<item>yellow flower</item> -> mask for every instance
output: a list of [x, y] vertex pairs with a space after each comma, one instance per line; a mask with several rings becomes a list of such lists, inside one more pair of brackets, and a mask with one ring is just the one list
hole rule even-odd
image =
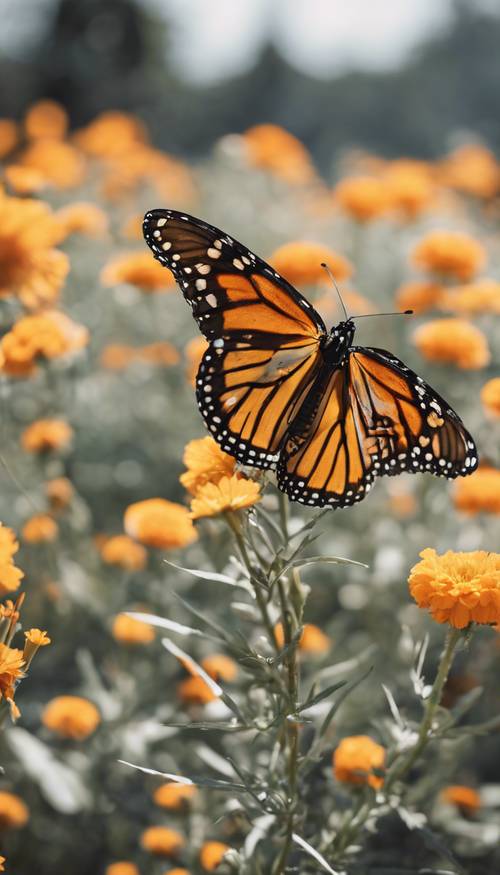
[[231, 847], [221, 842], [215, 841], [209, 841], [204, 843], [200, 851], [200, 862], [204, 870], [211, 872], [216, 870], [222, 861], [226, 853], [231, 850]]
[[220, 681], [231, 682], [236, 679], [238, 672], [238, 667], [235, 661], [229, 657], [223, 654], [213, 654], [203, 658], [201, 662], [202, 667], [211, 678], [218, 682]]
[[105, 875], [140, 875], [139, 869], [133, 862], [127, 861], [118, 861], [108, 865], [105, 870]]
[[47, 185], [47, 181], [42, 172], [34, 168], [27, 167], [17, 164], [12, 164], [5, 168], [4, 175], [7, 183], [9, 187], [15, 194], [26, 195], [40, 192]]
[[58, 537], [58, 527], [56, 522], [51, 517], [46, 514], [36, 514], [29, 519], [24, 525], [21, 533], [24, 541], [34, 544], [52, 542]]
[[193, 675], [180, 682], [177, 686], [177, 693], [181, 701], [185, 704], [192, 704], [203, 705], [215, 700], [217, 698], [212, 690], [204, 680], [199, 675]]
[[420, 314], [437, 307], [443, 292], [442, 286], [436, 283], [428, 281], [414, 281], [403, 284], [396, 292], [396, 305], [398, 309], [405, 310], [409, 309], [413, 310], [415, 314]]
[[14, 532], [9, 528], [0, 523], [0, 597], [9, 592], [15, 591], [19, 586], [24, 574], [20, 569], [15, 566], [13, 557], [19, 548]]
[[196, 540], [197, 534], [191, 521], [189, 513], [185, 507], [161, 498], [151, 498], [131, 505], [126, 509], [124, 517], [124, 528], [128, 535], [146, 546], [167, 549], [173, 549], [186, 546]]
[[49, 701], [42, 713], [42, 721], [45, 727], [52, 731], [62, 738], [67, 738], [79, 740], [84, 740], [95, 731], [100, 722], [101, 718], [98, 710], [94, 704], [88, 700], [78, 696], [68, 695], [56, 697]]
[[12, 648], [2, 643], [0, 645], [0, 699], [2, 698], [10, 704], [11, 708], [11, 713], [16, 714], [15, 707], [13, 702], [16, 684], [24, 675], [24, 661], [23, 652], [19, 649]]
[[391, 204], [386, 185], [379, 179], [368, 176], [348, 177], [338, 183], [334, 190], [334, 200], [344, 212], [359, 222], [367, 222], [377, 218], [386, 213], [390, 208]]
[[280, 126], [269, 124], [261, 124], [250, 128], [243, 134], [243, 144], [250, 164], [269, 172], [278, 178], [292, 185], [303, 185], [315, 181], [316, 175], [310, 156], [306, 148], [297, 138]]
[[466, 478], [459, 478], [454, 485], [454, 504], [457, 509], [468, 514], [475, 514], [483, 512], [500, 515], [500, 470], [484, 464]]
[[0, 118], [0, 160], [13, 151], [18, 142], [19, 137], [17, 124], [13, 121], [9, 119]]
[[68, 143], [53, 139], [40, 139], [35, 141], [24, 150], [19, 157], [19, 161], [22, 165], [37, 170], [56, 187], [62, 189], [72, 188], [79, 185], [83, 180], [85, 173], [85, 162], [80, 152]]
[[34, 422], [24, 430], [21, 436], [21, 442], [23, 449], [29, 452], [36, 453], [45, 453], [65, 449], [69, 444], [73, 436], [73, 430], [64, 420], [56, 419], [42, 419]]
[[227, 511], [235, 511], [252, 506], [260, 500], [260, 488], [257, 482], [235, 475], [230, 477], [224, 476], [216, 483], [207, 483], [199, 487], [191, 503], [191, 515], [192, 519], [215, 516]]
[[58, 477], [46, 482], [45, 487], [45, 492], [50, 504], [51, 508], [54, 512], [64, 510], [70, 503], [74, 494], [74, 489], [70, 480], [65, 477]]
[[17, 795], [4, 791], [0, 791], [0, 829], [20, 828], [26, 825], [29, 818], [29, 812], [28, 808], [22, 799]]
[[236, 462], [232, 457], [220, 449], [219, 445], [209, 436], [204, 438], [191, 440], [186, 446], [183, 455], [183, 461], [187, 471], [179, 477], [180, 483], [194, 496], [200, 487], [208, 482], [217, 483], [224, 476], [229, 477], [234, 473]]
[[464, 281], [471, 279], [484, 265], [486, 260], [486, 253], [483, 246], [478, 241], [466, 234], [458, 232], [436, 230], [429, 233], [415, 247], [412, 254], [413, 261], [416, 266], [443, 276], [455, 278]]
[[[298, 649], [303, 653], [309, 654], [322, 655], [328, 652], [331, 646], [331, 640], [320, 628], [313, 624], [305, 623], [302, 630], [298, 645]], [[279, 647], [283, 649], [285, 641], [283, 626], [281, 622], [275, 624], [274, 631], [276, 640]]]
[[369, 736], [360, 735], [347, 737], [341, 740], [333, 754], [333, 771], [337, 780], [344, 783], [359, 784], [367, 784], [376, 789], [383, 785], [383, 777], [373, 774], [373, 770], [382, 770], [385, 764], [386, 750]]
[[443, 555], [438, 555], [434, 549], [427, 548], [420, 553], [421, 559], [411, 570], [409, 578], [410, 593], [420, 607], [428, 609], [434, 619], [440, 623], [448, 623], [452, 626], [459, 629], [465, 628], [472, 622], [483, 624], [500, 623], [500, 555], [483, 551], [477, 551], [468, 553], [448, 551]]
[[44, 99], [37, 102], [30, 107], [27, 112], [24, 121], [25, 133], [29, 139], [63, 139], [67, 131], [69, 122], [67, 114], [64, 108], [53, 100]]
[[490, 359], [490, 353], [486, 337], [479, 328], [462, 319], [454, 318], [432, 320], [420, 326], [414, 333], [413, 340], [420, 353], [430, 361], [453, 364], [463, 369], [478, 369], [487, 365]]
[[105, 235], [108, 229], [109, 222], [106, 213], [100, 208], [94, 204], [85, 202], [77, 202], [69, 205], [57, 211], [55, 217], [60, 227], [61, 238], [63, 239], [73, 234], [82, 234], [94, 237], [101, 237]]
[[481, 806], [481, 798], [478, 792], [474, 789], [470, 787], [461, 785], [450, 785], [442, 790], [440, 794], [442, 801], [456, 806], [462, 813], [469, 814], [475, 813]]
[[185, 845], [185, 840], [183, 836], [175, 830], [166, 827], [158, 826], [153, 826], [145, 830], [141, 836], [141, 844], [144, 849], [157, 856], [175, 857]]
[[116, 256], [110, 260], [101, 271], [100, 280], [103, 286], [107, 287], [125, 283], [135, 286], [147, 293], [162, 292], [175, 288], [175, 281], [173, 274], [152, 257], [148, 252], [133, 252]]
[[275, 250], [270, 257], [269, 263], [293, 285], [298, 286], [311, 285], [317, 283], [331, 283], [321, 263], [327, 263], [338, 283], [342, 282], [353, 274], [353, 266], [348, 260], [325, 245], [313, 242], [303, 241], [293, 241], [282, 246]]
[[133, 618], [121, 613], [116, 616], [113, 621], [112, 630], [113, 637], [120, 643], [129, 645], [144, 644], [150, 644], [155, 638], [155, 632], [154, 627], [149, 624]]
[[495, 417], [500, 417], [500, 377], [496, 377], [485, 383], [481, 390], [481, 400], [486, 412], [491, 414]]
[[467, 315], [489, 313], [500, 314], [500, 283], [493, 280], [485, 279], [474, 283], [448, 289], [443, 292], [440, 301], [440, 308]]
[[147, 560], [147, 553], [143, 546], [137, 543], [127, 535], [118, 535], [106, 539], [102, 545], [101, 550], [101, 556], [104, 562], [111, 565], [115, 565], [130, 571], [141, 570], [145, 567]]
[[45, 647], [51, 643], [51, 639], [46, 632], [39, 629], [33, 628], [25, 633], [25, 642], [23, 654], [26, 670], [28, 669], [33, 658], [40, 647]]
[[186, 375], [189, 382], [194, 388], [195, 385], [196, 377], [201, 360], [205, 352], [208, 348], [208, 343], [204, 337], [199, 336], [190, 340], [186, 345], [185, 350], [186, 359], [187, 359]]
[[1, 348], [5, 358], [3, 368], [6, 373], [19, 377], [31, 375], [39, 358], [49, 360], [73, 354], [81, 350], [88, 343], [88, 330], [75, 322], [63, 313], [52, 310], [39, 314], [22, 317], [2, 339]]
[[155, 803], [164, 808], [174, 810], [180, 810], [185, 808], [187, 803], [197, 795], [198, 791], [196, 786], [174, 782], [168, 782], [160, 786], [154, 791], [153, 798]]
[[443, 184], [469, 195], [484, 199], [490, 199], [496, 195], [500, 187], [500, 168], [493, 154], [485, 146], [470, 144], [456, 150], [444, 159], [438, 167], [438, 178]]

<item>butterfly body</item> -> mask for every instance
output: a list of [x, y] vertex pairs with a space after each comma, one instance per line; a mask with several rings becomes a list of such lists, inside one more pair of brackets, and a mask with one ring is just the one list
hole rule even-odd
[[363, 499], [377, 476], [427, 472], [450, 479], [471, 473], [477, 465], [477, 449], [459, 417], [426, 382], [388, 351], [353, 345], [356, 324], [348, 318], [328, 331], [321, 318], [305, 298], [265, 262], [222, 231], [198, 219], [170, 210], [155, 210], [145, 214], [144, 235], [156, 258], [172, 271], [209, 346], [201, 362], [196, 383], [197, 402], [208, 429], [224, 450], [244, 464], [264, 469], [276, 469], [279, 487], [293, 500], [316, 506], [345, 507]]

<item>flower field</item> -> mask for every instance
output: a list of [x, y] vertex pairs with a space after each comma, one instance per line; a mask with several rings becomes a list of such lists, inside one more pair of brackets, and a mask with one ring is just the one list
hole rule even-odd
[[[347, 152], [323, 180], [303, 144], [279, 127], [263, 124], [221, 139], [204, 161], [193, 167], [156, 149], [140, 119], [118, 111], [103, 113], [81, 130], [70, 130], [64, 108], [46, 99], [30, 107], [22, 123], [0, 119], [0, 368], [1, 372], [0, 645], [0, 871], [116, 875], [284, 875], [328, 872], [337, 875], [489, 875], [500, 870], [500, 637], [500, 376], [500, 164], [486, 146], [470, 142], [432, 162]], [[435, 389], [459, 414], [478, 446], [479, 467], [454, 481], [423, 474], [377, 478], [371, 494], [351, 508], [318, 510], [292, 502], [277, 489], [275, 475], [240, 465], [208, 436], [198, 410], [194, 390], [198, 365], [207, 346], [170, 272], [154, 260], [142, 237], [142, 215], [155, 207], [180, 209], [214, 224], [258, 253], [307, 297], [329, 327], [343, 318], [337, 293], [321, 264], [329, 265], [350, 315], [412, 310], [413, 315], [361, 319], [355, 343], [389, 349]]]

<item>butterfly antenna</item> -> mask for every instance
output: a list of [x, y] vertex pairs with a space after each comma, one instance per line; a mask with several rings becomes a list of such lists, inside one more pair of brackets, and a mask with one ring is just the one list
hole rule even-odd
[[410, 309], [407, 310], [383, 313], [367, 314], [361, 314], [350, 318], [355, 319], [371, 317], [378, 316], [384, 316], [407, 315], [413, 315], [414, 311]]
[[339, 299], [343, 310], [345, 315], [346, 321], [349, 320], [349, 317], [344, 303], [332, 271], [326, 263], [321, 263], [321, 267], [324, 269], [331, 280], [337, 293]]

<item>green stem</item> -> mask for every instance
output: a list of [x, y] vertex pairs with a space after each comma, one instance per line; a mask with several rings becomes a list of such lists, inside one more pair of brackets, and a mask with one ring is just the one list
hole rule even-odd
[[397, 758], [391, 767], [384, 783], [384, 790], [387, 795], [395, 782], [405, 777], [426, 747], [433, 734], [433, 723], [436, 710], [441, 700], [443, 691], [453, 660], [456, 647], [462, 636], [462, 630], [451, 628], [448, 632], [436, 677], [433, 684], [431, 692], [426, 704], [416, 743], [412, 749], [404, 756]]

